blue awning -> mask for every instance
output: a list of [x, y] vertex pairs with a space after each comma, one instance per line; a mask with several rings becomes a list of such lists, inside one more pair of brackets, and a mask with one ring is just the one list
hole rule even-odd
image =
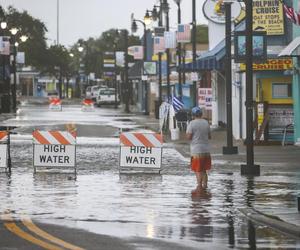
[[213, 49], [204, 53], [199, 57], [196, 59], [196, 63], [195, 67], [192, 63], [185, 64], [185, 69], [186, 71], [209, 70], [218, 70], [223, 69], [223, 59], [225, 55], [225, 39], [223, 39], [220, 43], [216, 45]]

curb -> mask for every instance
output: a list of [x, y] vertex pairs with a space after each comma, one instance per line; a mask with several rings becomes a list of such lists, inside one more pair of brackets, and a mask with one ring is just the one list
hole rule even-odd
[[300, 226], [295, 225], [284, 221], [279, 218], [279, 217], [268, 215], [256, 210], [253, 208], [242, 208], [238, 210], [247, 217], [255, 222], [268, 226], [283, 233], [288, 234], [291, 236], [295, 237], [300, 240]]

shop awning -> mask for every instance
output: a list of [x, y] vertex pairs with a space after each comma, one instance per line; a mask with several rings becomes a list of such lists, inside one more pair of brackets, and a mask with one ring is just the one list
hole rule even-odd
[[191, 71], [196, 70], [194, 71], [201, 70], [219, 70], [223, 68], [223, 63], [222, 59], [224, 58], [225, 54], [225, 39], [224, 39], [211, 50], [204, 53], [199, 57], [198, 57], [196, 61], [196, 65], [192, 65], [194, 64], [192, 63], [185, 64], [185, 70], [187, 71]]
[[296, 37], [293, 41], [286, 46], [278, 55], [279, 56], [289, 56], [293, 57], [300, 56], [300, 37]]

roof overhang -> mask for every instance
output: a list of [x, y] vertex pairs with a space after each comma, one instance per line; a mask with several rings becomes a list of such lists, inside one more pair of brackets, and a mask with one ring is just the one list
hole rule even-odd
[[293, 41], [286, 46], [278, 55], [279, 57], [288, 56], [292, 57], [296, 57], [300, 56], [300, 37], [296, 37]]

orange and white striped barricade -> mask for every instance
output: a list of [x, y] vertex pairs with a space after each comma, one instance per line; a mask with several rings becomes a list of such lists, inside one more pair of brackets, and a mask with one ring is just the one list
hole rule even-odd
[[62, 103], [60, 99], [61, 98], [54, 97], [52, 98], [50, 98], [49, 101], [49, 109], [52, 110], [57, 111], [61, 111], [62, 109]]
[[6, 171], [8, 168], [8, 142], [9, 136], [8, 131], [0, 131], [0, 170], [3, 169]]
[[33, 137], [33, 164], [35, 174], [36, 172], [36, 167], [45, 167], [53, 170], [55, 169], [62, 170], [66, 168], [74, 168], [74, 172], [76, 175], [76, 134], [66, 131], [45, 131], [35, 130], [32, 135]]
[[81, 110], [84, 111], [94, 111], [94, 104], [93, 100], [87, 98], [82, 101], [82, 106]]
[[129, 172], [133, 171], [140, 172], [156, 172], [160, 173], [161, 169], [162, 156], [163, 140], [161, 134], [151, 133], [138, 133], [126, 132], [120, 134], [120, 160], [119, 158], [120, 173], [125, 172]]

